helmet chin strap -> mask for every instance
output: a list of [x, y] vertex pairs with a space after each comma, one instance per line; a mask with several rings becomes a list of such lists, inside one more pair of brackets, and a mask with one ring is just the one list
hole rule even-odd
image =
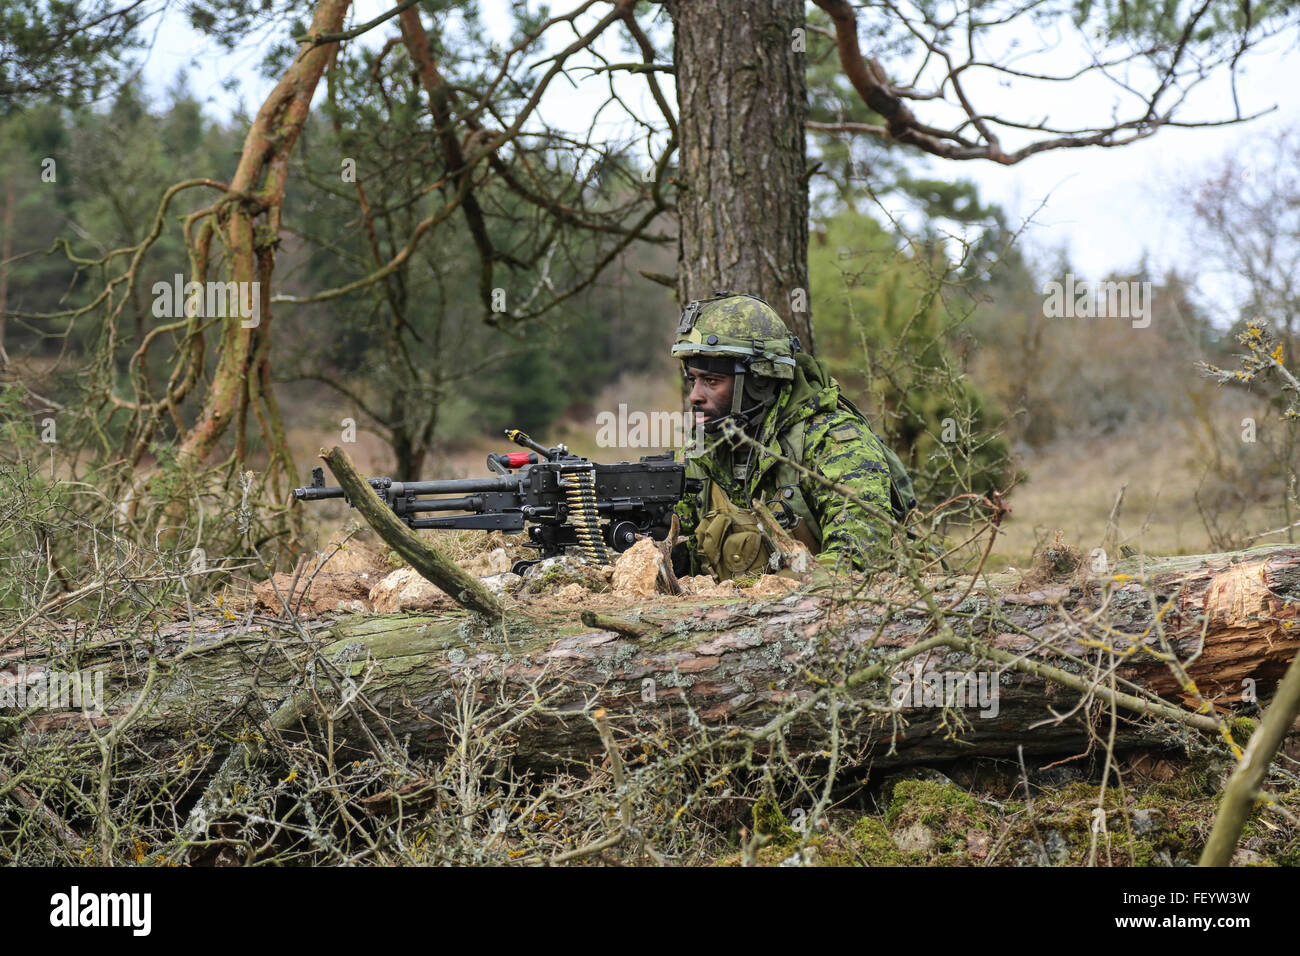
[[744, 408], [746, 377], [748, 373], [743, 364], [737, 362], [730, 413], [702, 423], [706, 434], [712, 434], [719, 431], [723, 422], [730, 419], [743, 429], [755, 421], [758, 414], [771, 405], [775, 395], [773, 389], [773, 394], [754, 396], [759, 400], [748, 408]]
[[730, 412], [704, 422], [702, 426], [706, 434], [717, 434], [721, 429], [723, 422], [730, 419], [742, 428], [748, 426], [759, 412], [768, 407], [775, 397], [775, 391], [770, 389], [759, 389], [760, 393], [771, 390], [772, 394], [762, 394], [749, 397], [758, 399], [756, 403], [747, 408], [743, 407], [746, 396], [747, 366], [742, 361], [736, 361], [734, 368], [734, 379]]
[[746, 372], [743, 364], [737, 363], [737, 370], [734, 377], [732, 396], [731, 416], [739, 418], [744, 414], [742, 410]]

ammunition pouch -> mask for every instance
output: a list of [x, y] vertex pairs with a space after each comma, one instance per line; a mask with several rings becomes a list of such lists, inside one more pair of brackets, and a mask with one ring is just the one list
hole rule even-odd
[[711, 510], [702, 517], [695, 531], [696, 551], [710, 572], [720, 580], [766, 573], [774, 550], [754, 512], [734, 505], [715, 482], [710, 482], [710, 498]]

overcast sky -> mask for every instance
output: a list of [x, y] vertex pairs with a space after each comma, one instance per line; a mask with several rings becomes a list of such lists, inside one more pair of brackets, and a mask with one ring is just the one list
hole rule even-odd
[[[1211, 273], [1200, 260], [1183, 204], [1185, 189], [1228, 151], [1253, 150], [1268, 130], [1300, 124], [1300, 98], [1294, 93], [1300, 74], [1300, 57], [1294, 32], [1271, 39], [1238, 72], [1237, 91], [1244, 114], [1275, 108], [1268, 116], [1243, 125], [1186, 130], [1166, 128], [1144, 141], [1114, 149], [1091, 148], [1048, 151], [1009, 168], [986, 161], [961, 162], [929, 161], [929, 176], [970, 178], [979, 184], [984, 199], [998, 202], [1017, 220], [1034, 213], [1034, 224], [1027, 233], [1029, 246], [1043, 251], [1065, 246], [1081, 278], [1097, 279], [1109, 272], [1133, 269], [1145, 254], [1153, 277], [1172, 267], [1195, 277], [1207, 304], [1229, 312], [1234, 289], [1231, 278]], [[179, 11], [166, 14], [143, 72], [149, 88], [160, 96], [180, 70], [187, 71], [191, 86], [214, 115], [229, 115], [241, 102], [249, 112], [255, 110], [271, 86], [256, 70], [270, 35], [229, 54], [190, 31]], [[982, 109], [1006, 109], [1008, 116], [1066, 121], [1094, 106], [1109, 109], [1114, 87], [1101, 84], [1018, 84], [1010, 95], [990, 78], [982, 85], [971, 76], [971, 89]], [[564, 116], [589, 116], [607, 94], [605, 79], [577, 72], [577, 89], [556, 82], [548, 93], [547, 119], [560, 126]], [[1184, 118], [1203, 120], [1232, 115], [1231, 91], [1225, 76], [1201, 87], [1188, 101]], [[502, 41], [508, 36], [507, 0], [486, 0], [483, 6], [489, 32]], [[1059, 71], [1062, 59], [1078, 54], [1076, 41], [1016, 64], [1022, 68], [1041, 67], [1047, 60]], [[354, 23], [369, 19], [391, 6], [391, 0], [360, 0], [354, 6]], [[945, 119], [941, 105], [925, 100], [915, 106], [928, 123]], [[644, 83], [628, 78], [622, 88], [635, 107], [643, 93]], [[368, 35], [371, 43], [396, 31], [394, 20]], [[615, 62], [628, 58], [612, 43], [606, 48]], [[1039, 41], [1038, 35], [1023, 35], [1008, 42]], [[611, 122], [611, 136], [629, 127]], [[900, 65], [891, 64], [897, 75], [907, 75]]]

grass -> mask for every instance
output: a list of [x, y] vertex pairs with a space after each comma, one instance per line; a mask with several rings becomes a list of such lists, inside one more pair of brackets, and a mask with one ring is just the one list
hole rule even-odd
[[[1027, 566], [1034, 548], [1061, 530], [1067, 543], [1087, 554], [1104, 542], [1108, 519], [1121, 487], [1126, 491], [1118, 523], [1118, 543], [1155, 555], [1197, 554], [1221, 550], [1207, 530], [1194, 497], [1205, 469], [1178, 434], [1165, 426], [1149, 424], [1127, 432], [1095, 437], [1085, 442], [1063, 442], [1025, 454], [1019, 461], [1031, 478], [1013, 491], [1009, 501], [1013, 512], [1004, 523], [989, 567]], [[1234, 509], [1223, 515], [1234, 534], [1242, 537], [1283, 526], [1287, 521], [1278, 499], [1275, 504], [1248, 503], [1237, 518]], [[1271, 535], [1254, 543], [1284, 543], [1288, 535]], [[1203, 505], [1215, 495], [1201, 492]]]

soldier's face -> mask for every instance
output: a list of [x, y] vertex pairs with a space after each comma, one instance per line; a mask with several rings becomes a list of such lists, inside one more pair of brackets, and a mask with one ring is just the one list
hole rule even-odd
[[694, 410], [697, 424], [722, 417], [730, 413], [735, 376], [689, 367], [686, 371], [686, 379], [689, 390], [689, 401]]

